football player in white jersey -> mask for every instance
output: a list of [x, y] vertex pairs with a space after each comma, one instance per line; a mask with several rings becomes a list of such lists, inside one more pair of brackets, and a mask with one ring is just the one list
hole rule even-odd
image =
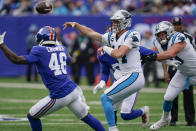
[[180, 61], [182, 63], [176, 68], [178, 69], [176, 73], [169, 83], [168, 87], [164, 96], [163, 111], [163, 113], [161, 119], [150, 127], [151, 130], [156, 130], [166, 125], [170, 122], [170, 112], [172, 108], [172, 102], [177, 95], [187, 87], [189, 86], [189, 82], [195, 85], [196, 83], [196, 53], [193, 47], [190, 42], [185, 36], [185, 35], [179, 32], [175, 32], [173, 26], [170, 22], [166, 21], [161, 21], [163, 22], [158, 23], [155, 28], [155, 32], [156, 40], [154, 41], [154, 45], [153, 50], [157, 51], [160, 53], [156, 56], [157, 55], [151, 56], [153, 55], [146, 57], [147, 62], [148, 61], [155, 60], [161, 60], [172, 59]]
[[69, 26], [75, 28], [83, 34], [95, 40], [97, 40], [108, 45], [103, 47], [103, 51], [115, 58], [116, 58], [119, 63], [119, 68], [122, 75], [122, 77], [112, 84], [112, 86], [104, 91], [104, 93], [101, 97], [101, 102], [104, 109], [105, 114], [108, 124], [109, 128], [107, 129], [110, 131], [118, 131], [118, 129], [115, 122], [115, 117], [114, 112], [113, 105], [123, 100], [132, 94], [140, 90], [144, 85], [144, 78], [141, 66], [140, 55], [139, 51], [140, 39], [140, 35], [137, 31], [129, 30], [125, 29], [131, 25], [131, 14], [125, 10], [118, 10], [110, 19], [112, 23], [112, 31], [107, 33], [103, 35], [85, 26], [81, 25], [76, 22], [65, 22], [64, 25], [64, 29], [65, 29]]

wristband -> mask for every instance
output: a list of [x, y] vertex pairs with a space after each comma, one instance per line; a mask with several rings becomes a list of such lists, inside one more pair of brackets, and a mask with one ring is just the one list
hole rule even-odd
[[111, 51], [112, 53], [113, 48], [107, 46], [103, 46], [103, 50], [109, 55], [111, 56]]

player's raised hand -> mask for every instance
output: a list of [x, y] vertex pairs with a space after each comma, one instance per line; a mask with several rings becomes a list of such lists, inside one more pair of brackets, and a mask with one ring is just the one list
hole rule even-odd
[[100, 55], [101, 57], [104, 53], [104, 51], [102, 47], [101, 46], [98, 50], [99, 57]]
[[97, 92], [98, 91], [104, 88], [106, 84], [105, 81], [101, 80], [93, 89], [93, 93], [96, 94]]
[[71, 27], [74, 28], [77, 23], [75, 22], [65, 22], [63, 25], [64, 29], [63, 27], [64, 31], [67, 27]]
[[4, 32], [4, 33], [0, 35], [0, 45], [4, 43], [4, 39], [6, 32]]

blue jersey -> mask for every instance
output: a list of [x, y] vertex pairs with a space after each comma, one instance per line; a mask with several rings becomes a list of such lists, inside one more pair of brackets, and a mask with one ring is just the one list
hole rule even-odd
[[35, 63], [37, 67], [38, 71], [41, 76], [43, 82], [48, 89], [50, 93], [50, 97], [53, 98], [61, 98], [67, 95], [74, 90], [77, 86], [69, 77], [67, 73], [66, 67], [70, 62], [70, 58], [68, 55], [67, 49], [63, 46], [59, 45], [54, 45], [56, 46], [34, 46], [31, 51], [29, 55], [25, 55], [24, 57], [26, 58], [27, 63]]
[[101, 56], [100, 57], [99, 53], [97, 53], [98, 60], [99, 60], [102, 71], [101, 72], [101, 80], [104, 80], [106, 83], [108, 80], [108, 78], [110, 73], [110, 69], [112, 69], [114, 72], [115, 68], [119, 68], [118, 66], [116, 67], [115, 66], [118, 61], [114, 58], [110, 56], [106, 53], [105, 53]]
[[[99, 53], [97, 53], [98, 60], [99, 60], [102, 71], [101, 74], [101, 80], [104, 80], [106, 83], [108, 80], [108, 78], [110, 73], [110, 69], [112, 69], [114, 71], [115, 69], [119, 69], [118, 65], [117, 64], [118, 61], [114, 58], [110, 56], [106, 53], [105, 53], [101, 56], [100, 57]], [[144, 47], [142, 45], [141, 47], [140, 45], [139, 50], [141, 56], [153, 54], [157, 54], [158, 52], [155, 51]]]

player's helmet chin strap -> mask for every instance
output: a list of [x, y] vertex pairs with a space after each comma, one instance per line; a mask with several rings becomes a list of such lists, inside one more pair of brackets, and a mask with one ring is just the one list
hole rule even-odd
[[168, 40], [166, 39], [165, 39], [158, 42], [162, 45], [167, 45], [168, 44]]
[[[158, 39], [159, 43], [164, 46], [165, 45], [167, 45], [169, 40], [167, 37], [165, 39], [161, 40]], [[165, 32], [166, 34], [168, 33], [166, 32]], [[158, 37], [157, 35], [156, 37]]]
[[56, 45], [56, 41], [43, 41], [42, 43], [42, 40], [39, 44], [40, 46], [49, 45]]
[[112, 27], [112, 32], [117, 33], [123, 30], [124, 29], [126, 29], [126, 27], [129, 27], [130, 23], [129, 21], [127, 24], [125, 24], [121, 21], [123, 20], [118, 20], [119, 23], [118, 24], [116, 28], [116, 29]]

